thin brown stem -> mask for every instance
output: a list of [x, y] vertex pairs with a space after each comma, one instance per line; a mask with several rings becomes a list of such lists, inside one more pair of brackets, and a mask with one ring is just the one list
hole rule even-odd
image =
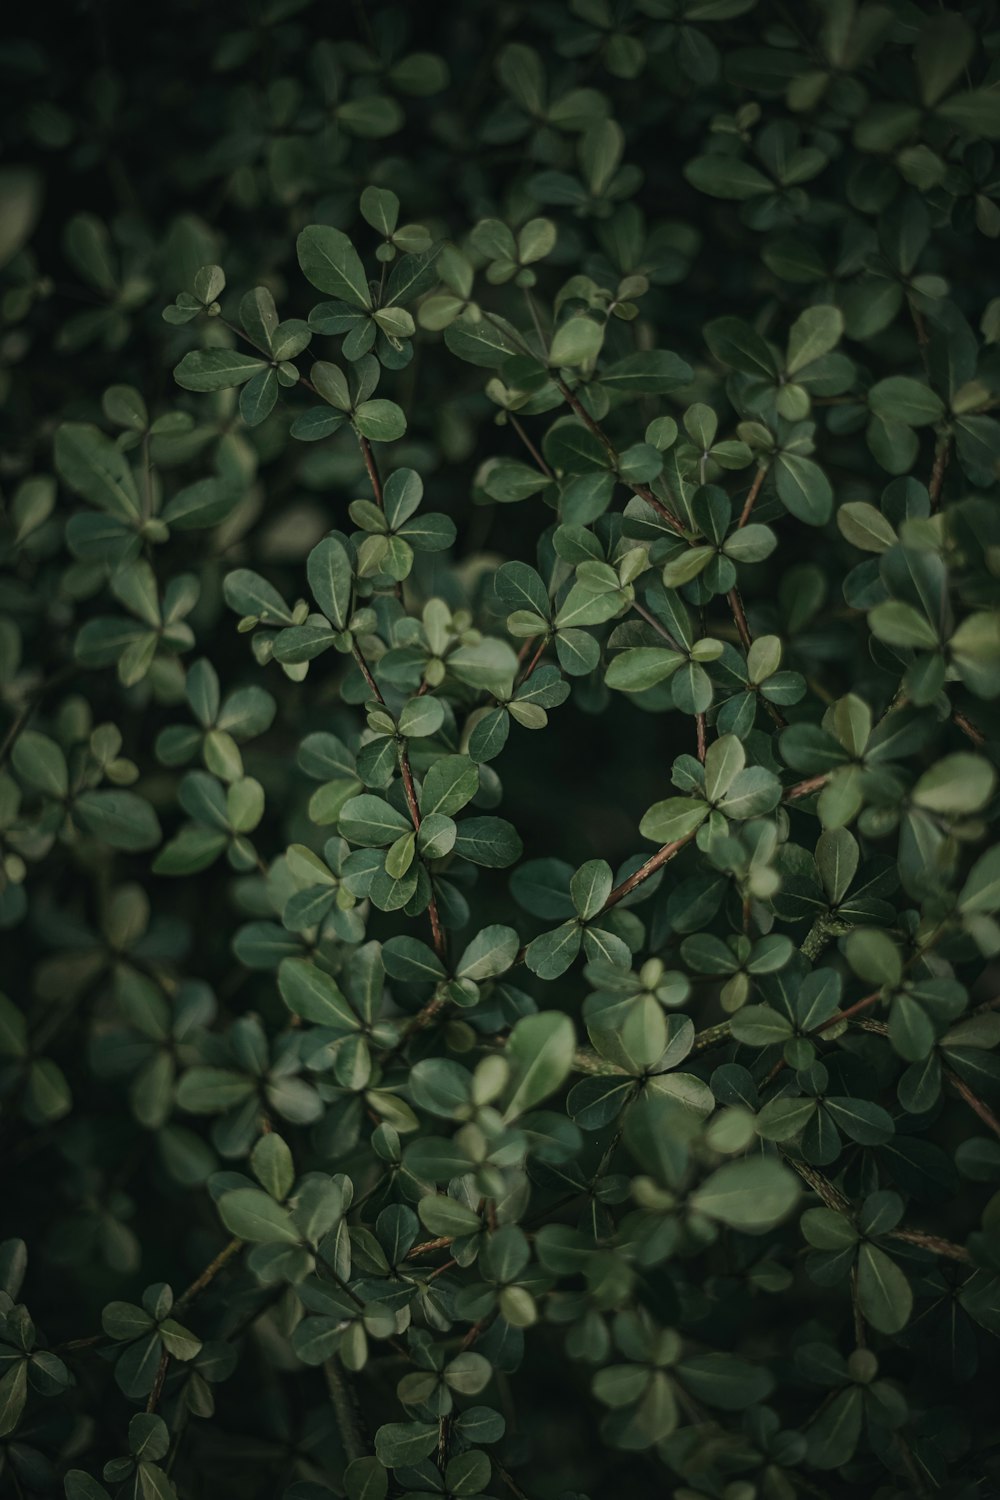
[[[810, 1037], [819, 1036], [836, 1025], [850, 1020], [868, 1009], [880, 999], [881, 990], [868, 995], [844, 1009], [839, 1011], [818, 1026], [803, 1034]], [[766, 1085], [774, 1081], [786, 1067], [785, 1059], [781, 1058], [774, 1064], [765, 1081]]]
[[738, 529], [743, 528], [747, 524], [763, 484], [767, 471], [766, 467], [760, 467], [748, 493], [738, 521]]
[[187, 1288], [175, 1302], [173, 1310], [175, 1312], [185, 1307], [199, 1296], [243, 1247], [244, 1241], [235, 1236]]
[[[620, 463], [619, 454], [608, 436], [600, 425], [590, 414], [576, 395], [564, 381], [557, 379], [556, 384], [568, 405], [589, 430], [603, 445], [613, 468], [617, 471]], [[624, 481], [633, 492], [656, 510], [679, 535], [684, 536], [684, 528], [679, 518], [644, 484], [634, 484]]]
[[888, 1238], [912, 1244], [942, 1257], [965, 1263], [971, 1263], [972, 1257], [964, 1247], [935, 1235], [926, 1234], [920, 1231], [901, 1228], [889, 1232]]
[[454, 1236], [440, 1236], [434, 1239], [415, 1245], [409, 1250], [404, 1258], [408, 1260], [443, 1249], [450, 1247], [454, 1241]]
[[598, 915], [602, 915], [630, 894], [676, 856], [695, 837], [694, 833], [690, 833], [661, 847], [637, 870], [612, 890]]
[[632, 609], [644, 619], [661, 637], [668, 641], [673, 649], [683, 654], [685, 650], [680, 644], [658, 620], [637, 601], [633, 601]]
[[540, 470], [550, 480], [554, 477], [551, 469], [521, 423], [513, 413], [509, 413], [509, 419], [514, 430]]
[[960, 1076], [950, 1068], [944, 1067], [944, 1075], [965, 1103], [994, 1134], [1000, 1137], [1000, 1121], [994, 1113]]
[[493, 1467], [504, 1484], [516, 1500], [530, 1500], [526, 1493], [501, 1463], [493, 1458]]
[[745, 650], [748, 652], [754, 641], [746, 617], [741, 597], [737, 588], [734, 587], [727, 595], [727, 597], [740, 640]]
[[731, 1023], [727, 1020], [697, 1033], [694, 1038], [692, 1046], [692, 1053], [703, 1051], [721, 1042], [729, 1040], [731, 1033]]
[[707, 753], [707, 730], [706, 717], [704, 713], [697, 713], [696, 718], [697, 756], [700, 763], [704, 765]]
[[849, 1020], [868, 1009], [880, 999], [882, 991], [877, 991], [866, 996], [844, 1009], [837, 1012], [826, 1021], [811, 1030], [807, 1035], [819, 1035], [830, 1029], [841, 1022]]
[[354, 659], [366, 682], [372, 695], [384, 707], [386, 701], [377, 685], [363, 654], [355, 641], [352, 646], [352, 651]]
[[850, 1206], [848, 1199], [821, 1173], [815, 1168], [806, 1163], [791, 1156], [786, 1151], [781, 1151], [782, 1157], [793, 1169], [817, 1194], [828, 1208], [841, 1213], [848, 1213]]
[[978, 749], [985, 743], [985, 736], [971, 720], [961, 710], [953, 709], [952, 718], [957, 726]]
[[153, 1384], [145, 1408], [147, 1413], [154, 1413], [162, 1396], [171, 1356], [165, 1347], [161, 1351], [160, 1358]]
[[358, 440], [376, 503], [380, 510], [384, 510], [384, 505], [381, 481], [370, 442], [366, 437], [358, 432]]
[[928, 489], [932, 511], [938, 510], [945, 477], [951, 453], [951, 434], [944, 433], [939, 436], [936, 446], [934, 462]]
[[821, 789], [826, 783], [828, 779], [828, 773], [820, 773], [793, 785], [784, 792], [782, 800], [791, 801], [810, 795]]
[[542, 640], [523, 674], [520, 680], [519, 686], [527, 682], [541, 661], [548, 645], [548, 638], [546, 635]]

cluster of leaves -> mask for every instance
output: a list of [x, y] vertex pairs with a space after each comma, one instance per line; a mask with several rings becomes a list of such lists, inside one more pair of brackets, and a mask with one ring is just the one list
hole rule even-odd
[[11, 952], [0, 1000], [0, 1091], [10, 1180], [0, 1258], [0, 1494], [88, 1499], [584, 1499], [620, 1491], [690, 1500], [977, 1498], [1000, 1487], [991, 1383], [1000, 1371], [1000, 843], [995, 842], [1000, 734], [1000, 314], [989, 242], [1000, 235], [1000, 8], [883, 0], [559, 0], [543, 6], [450, 3], [429, 16], [376, 0], [334, 20], [306, 0], [268, 0], [245, 27], [186, 3], [153, 20], [133, 63], [100, 7], [75, 19], [55, 54], [40, 25], [4, 47], [14, 165], [0, 169], [4, 440], [0, 561], [0, 922]]

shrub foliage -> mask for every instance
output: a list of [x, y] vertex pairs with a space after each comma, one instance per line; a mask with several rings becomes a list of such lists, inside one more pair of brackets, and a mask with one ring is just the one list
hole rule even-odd
[[4, 49], [9, 149], [2, 187], [5, 441], [0, 596], [2, 922], [7, 956], [0, 1014], [7, 1239], [0, 1254], [0, 1491], [18, 1497], [532, 1497], [674, 1494], [681, 1500], [984, 1496], [1000, 1485], [995, 1404], [1000, 1318], [999, 846], [992, 843], [1000, 679], [1000, 304], [994, 272], [1000, 223], [1000, 13], [993, 2], [953, 8], [902, 0], [554, 0], [546, 5], [336, 6], [269, 0], [250, 9], [173, 4], [154, 17], [87, 8], [55, 39], [30, 15]]

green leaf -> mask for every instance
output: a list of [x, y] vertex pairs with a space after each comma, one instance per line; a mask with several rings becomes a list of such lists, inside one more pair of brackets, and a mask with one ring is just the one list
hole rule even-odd
[[454, 847], [455, 854], [485, 868], [504, 868], [514, 863], [519, 859], [523, 849], [521, 838], [513, 826], [504, 820], [492, 816], [464, 818], [459, 824]]
[[702, 825], [710, 810], [706, 802], [685, 797], [674, 797], [655, 804], [644, 815], [640, 824], [640, 832], [644, 837], [665, 845], [690, 836]]
[[541, 934], [528, 944], [525, 953], [525, 963], [530, 970], [544, 980], [555, 979], [569, 968], [579, 953], [583, 939], [583, 931], [577, 920], [572, 920], [555, 929]]
[[296, 1015], [342, 1033], [357, 1031], [360, 1027], [360, 1021], [333, 978], [311, 961], [303, 958], [286, 958], [281, 963], [278, 976], [279, 989], [288, 1008]]
[[984, 854], [976, 861], [961, 891], [959, 902], [960, 909], [970, 915], [1000, 910], [1000, 845]]
[[779, 371], [777, 360], [765, 340], [749, 325], [736, 317], [723, 317], [707, 324], [704, 331], [706, 343], [717, 359], [736, 370], [755, 377], [776, 381]]
[[796, 454], [784, 452], [778, 455], [775, 466], [776, 489], [780, 499], [790, 513], [807, 524], [815, 526], [823, 525], [830, 518], [833, 508], [833, 491], [827, 476], [814, 461]]
[[938, 106], [937, 114], [953, 127], [975, 138], [979, 137], [988, 140], [1000, 140], [1000, 97], [994, 87], [971, 90], [953, 95]]
[[768, 1158], [748, 1159], [727, 1163], [712, 1173], [691, 1195], [690, 1204], [701, 1213], [730, 1227], [753, 1233], [764, 1233], [783, 1220], [794, 1206], [799, 1196], [800, 1186], [796, 1175], [787, 1166]]
[[6, 1436], [15, 1430], [19, 1423], [27, 1400], [27, 1385], [28, 1363], [27, 1359], [19, 1359], [11, 1366], [0, 1380], [0, 1436]]
[[684, 176], [696, 190], [716, 198], [745, 201], [774, 191], [774, 186], [758, 169], [736, 157], [718, 154], [695, 157], [683, 167]]
[[519, 939], [515, 929], [502, 925], [493, 925], [483, 929], [464, 949], [455, 968], [456, 977], [471, 980], [477, 983], [505, 972], [513, 965], [519, 948]]
[[549, 359], [552, 364], [560, 366], [578, 366], [592, 361], [600, 351], [604, 337], [604, 326], [581, 314], [563, 324], [554, 335], [549, 350]]
[[514, 328], [500, 319], [481, 317], [477, 320], [463, 316], [445, 328], [444, 338], [447, 348], [460, 359], [483, 368], [498, 368], [511, 356], [522, 352], [520, 341]]
[[382, 399], [375, 399], [362, 402], [354, 411], [352, 419], [357, 430], [363, 436], [375, 441], [385, 442], [394, 441], [403, 436], [406, 431], [406, 420], [402, 409], [394, 402]]
[[715, 803], [728, 793], [734, 781], [745, 766], [745, 752], [741, 742], [736, 735], [723, 735], [709, 746], [705, 758], [705, 793], [708, 801]]
[[296, 244], [299, 265], [307, 279], [320, 290], [357, 308], [366, 309], [371, 308], [371, 297], [363, 265], [348, 236], [335, 228], [319, 225], [309, 225], [299, 233]]
[[524, 1016], [516, 1023], [510, 1035], [504, 1054], [511, 1068], [504, 1118], [509, 1121], [530, 1110], [560, 1087], [570, 1073], [576, 1042], [575, 1030], [568, 1016], [552, 1012]]
[[902, 601], [890, 600], [878, 604], [870, 611], [869, 620], [872, 631], [877, 637], [890, 645], [915, 649], [934, 649], [938, 644], [938, 638], [933, 628], [924, 615], [912, 606]]
[[610, 866], [605, 860], [590, 860], [573, 875], [570, 884], [571, 895], [579, 917], [583, 920], [588, 920], [596, 916], [602, 909], [613, 887], [613, 874]]
[[436, 1194], [421, 1198], [417, 1206], [418, 1214], [422, 1224], [434, 1235], [455, 1237], [478, 1233], [484, 1227], [478, 1213], [464, 1203], [444, 1194]]
[[677, 355], [664, 350], [648, 350], [629, 355], [601, 371], [600, 383], [614, 391], [646, 395], [659, 395], [668, 394], [690, 383], [694, 377], [691, 367]]
[[48, 796], [61, 799], [67, 795], [69, 787], [69, 773], [65, 757], [60, 747], [46, 736], [32, 730], [23, 730], [15, 741], [11, 754], [11, 764], [25, 783]]
[[795, 375], [811, 363], [834, 349], [842, 336], [844, 327], [843, 315], [837, 307], [830, 305], [815, 305], [805, 310], [796, 320], [789, 333], [786, 369], [788, 375]]
[[466, 756], [442, 756], [432, 764], [424, 779], [419, 800], [421, 815], [425, 817], [437, 814], [449, 816], [460, 810], [475, 796], [479, 787], [480, 775], [479, 767]]
[[85, 830], [114, 849], [130, 852], [139, 852], [153, 848], [159, 843], [162, 835], [158, 821], [151, 805], [134, 793], [123, 791], [99, 790], [82, 793], [73, 803], [74, 816]]
[[338, 823], [341, 834], [351, 842], [367, 847], [384, 847], [394, 842], [400, 835], [411, 831], [412, 826], [409, 818], [383, 799], [372, 794], [366, 793], [348, 800], [341, 811]]
[[857, 928], [849, 934], [845, 943], [845, 952], [852, 969], [863, 979], [880, 987], [893, 986], [899, 983], [902, 975], [902, 959], [892, 939], [885, 933], [877, 929], [865, 929]]
[[344, 546], [333, 537], [326, 537], [311, 550], [307, 562], [307, 574], [310, 588], [318, 605], [337, 630], [345, 630], [349, 616], [353, 581], [351, 562]]
[[376, 1430], [375, 1439], [376, 1452], [379, 1462], [387, 1468], [409, 1467], [424, 1459], [436, 1448], [438, 1440], [438, 1423], [405, 1422], [384, 1424]]
[[914, 51], [914, 63], [920, 84], [922, 102], [929, 107], [934, 106], [960, 76], [970, 60], [975, 44], [975, 34], [959, 14], [942, 13], [927, 18], [922, 25], [919, 38]]
[[942, 815], [961, 815], [979, 812], [991, 798], [996, 784], [996, 772], [985, 758], [967, 753], [958, 752], [944, 757], [921, 776], [912, 791], [912, 800], [918, 806]]
[[72, 489], [100, 509], [129, 521], [137, 521], [142, 511], [135, 479], [125, 454], [94, 426], [78, 423], [64, 423], [57, 429], [54, 448], [55, 465], [59, 474]]
[[605, 674], [606, 685], [623, 692], [643, 692], [670, 678], [686, 659], [681, 653], [666, 648], [652, 647], [635, 647], [622, 651], [612, 658]]
[[240, 385], [268, 368], [267, 361], [263, 358], [225, 349], [191, 350], [174, 370], [174, 378], [183, 389], [198, 392], [218, 391]]
[[889, 522], [875, 506], [863, 501], [845, 503], [838, 508], [836, 517], [839, 530], [847, 541], [862, 550], [882, 554], [897, 541], [896, 532]]
[[398, 197], [391, 190], [368, 186], [362, 192], [359, 205], [363, 219], [386, 238], [391, 237], [398, 221], [400, 205]]
[[865, 1243], [860, 1248], [857, 1267], [857, 1291], [861, 1311], [868, 1322], [880, 1332], [887, 1334], [898, 1333], [908, 1322], [912, 1309], [913, 1295], [905, 1275], [891, 1258], [875, 1245]]
[[873, 412], [887, 421], [901, 422], [911, 427], [917, 427], [941, 421], [945, 413], [944, 406], [939, 397], [924, 383], [911, 377], [901, 376], [890, 376], [874, 384], [869, 391], [869, 404]]
[[239, 1238], [254, 1243], [272, 1243], [299, 1244], [300, 1236], [287, 1209], [273, 1199], [267, 1192], [254, 1188], [246, 1188], [224, 1193], [218, 1201], [219, 1214], [227, 1228]]

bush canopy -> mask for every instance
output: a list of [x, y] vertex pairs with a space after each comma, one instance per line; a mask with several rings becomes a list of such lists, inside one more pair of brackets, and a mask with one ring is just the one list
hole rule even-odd
[[206, 5], [180, 0], [159, 9], [100, 4], [18, 15], [3, 48], [0, 604], [0, 1084], [5, 1182], [0, 1260], [0, 1494], [134, 1500], [661, 1500], [981, 1500], [1000, 1491], [1000, 920], [997, 765], [1000, 686], [1000, 6], [887, 0], [694, 0]]

